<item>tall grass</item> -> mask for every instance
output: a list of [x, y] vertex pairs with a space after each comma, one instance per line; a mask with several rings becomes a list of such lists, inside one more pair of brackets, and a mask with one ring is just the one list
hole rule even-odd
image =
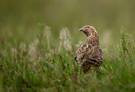
[[[50, 37], [48, 35], [48, 33], [46, 33], [45, 37], [40, 37], [40, 35], [31, 43], [28, 46], [24, 43], [20, 43], [20, 45], [16, 45], [15, 47], [6, 46], [6, 44], [5, 44], [3, 49], [0, 53], [0, 91], [7, 92], [21, 92], [19, 91], [26, 92], [36, 92], [34, 91], [43, 92], [91, 92], [89, 91], [96, 92], [133, 92], [135, 89], [135, 46], [130, 35], [125, 31], [127, 30], [122, 29], [121, 33], [121, 37], [120, 41], [117, 46], [114, 45], [110, 47], [107, 51], [104, 51], [104, 57], [105, 59], [103, 65], [99, 68], [100, 73], [95, 72], [91, 73], [84, 74], [78, 67], [77, 63], [74, 60], [74, 56], [75, 49], [74, 49], [76, 44], [71, 45], [70, 40], [71, 42], [71, 38], [67, 36], [61, 37], [59, 44], [56, 45], [52, 44], [53, 42]], [[66, 38], [66, 42], [68, 39], [68, 45], [70, 45], [70, 53], [64, 43], [65, 40], [61, 40]], [[70, 35], [69, 30], [67, 29], [62, 29], [65, 30], [60, 32], [64, 32], [69, 33], [65, 35]], [[46, 39], [44, 45], [42, 40], [44, 40]]]

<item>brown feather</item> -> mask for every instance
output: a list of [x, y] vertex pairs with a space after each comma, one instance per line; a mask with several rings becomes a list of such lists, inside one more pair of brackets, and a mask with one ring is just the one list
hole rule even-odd
[[99, 39], [96, 29], [94, 27], [87, 25], [83, 27], [79, 30], [82, 31], [86, 34], [87, 38], [86, 42], [82, 45], [78, 47], [78, 48], [75, 53], [75, 60], [78, 64], [80, 67], [81, 68], [82, 68], [84, 72], [86, 72], [92, 67], [98, 67], [102, 64], [103, 60], [103, 54], [101, 48], [99, 46]]

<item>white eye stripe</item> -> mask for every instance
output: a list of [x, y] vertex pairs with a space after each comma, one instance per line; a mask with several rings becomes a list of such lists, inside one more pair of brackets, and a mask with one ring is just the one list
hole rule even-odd
[[96, 29], [92, 26], [89, 27], [91, 28], [97, 33]]

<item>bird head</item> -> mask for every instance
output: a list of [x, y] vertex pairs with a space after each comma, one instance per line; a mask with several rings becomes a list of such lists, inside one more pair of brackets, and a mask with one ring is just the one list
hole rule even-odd
[[97, 36], [97, 32], [95, 28], [94, 27], [89, 25], [86, 25], [81, 28], [79, 30], [83, 32], [88, 36]]

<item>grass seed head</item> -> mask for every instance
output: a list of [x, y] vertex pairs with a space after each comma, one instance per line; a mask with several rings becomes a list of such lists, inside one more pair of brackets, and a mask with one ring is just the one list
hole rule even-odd
[[35, 39], [34, 42], [29, 45], [28, 54], [29, 58], [31, 61], [36, 59], [37, 57], [37, 46], [39, 42], [39, 40], [37, 39]]
[[70, 32], [68, 28], [63, 28], [60, 32], [60, 39], [59, 52], [61, 48], [62, 45], [64, 47], [66, 51], [71, 51], [72, 50], [71, 41], [70, 42], [71, 38]]
[[46, 38], [48, 47], [49, 50], [50, 48], [50, 43], [51, 31], [51, 27], [47, 26], [46, 25], [44, 30], [45, 30], [44, 34]]
[[11, 54], [13, 58], [17, 59], [18, 52], [16, 48], [11, 48]]
[[26, 53], [26, 44], [24, 43], [20, 43], [19, 50], [20, 48], [21, 54], [22, 55], [25, 51]]

